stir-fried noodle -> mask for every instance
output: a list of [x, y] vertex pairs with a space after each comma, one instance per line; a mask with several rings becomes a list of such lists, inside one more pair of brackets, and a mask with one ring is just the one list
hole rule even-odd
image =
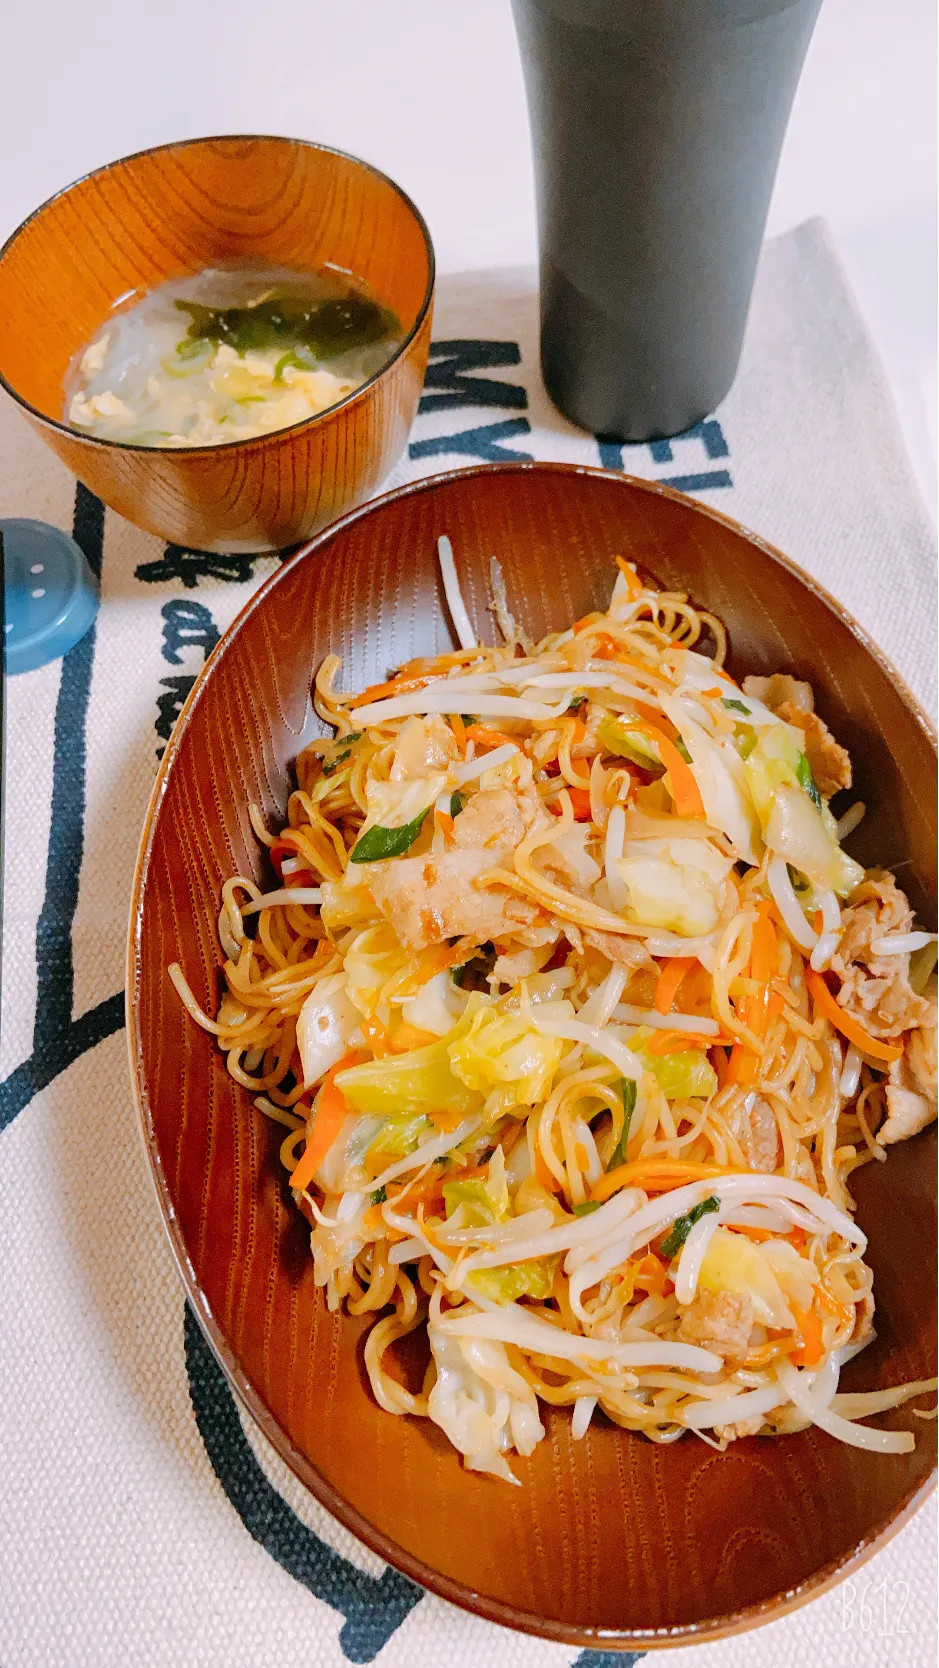
[[[740, 1435], [789, 1433], [813, 1423], [851, 1444], [892, 1454], [910, 1450], [914, 1436], [858, 1422], [935, 1386], [934, 1380], [865, 1395], [838, 1393], [839, 1369], [874, 1336], [872, 1278], [849, 1190], [851, 1173], [927, 1123], [936, 1113], [935, 936], [919, 932], [891, 875], [861, 869], [839, 845], [864, 814], [852, 805], [837, 824], [827, 801], [851, 784], [850, 761], [813, 709], [812, 690], [786, 675], [735, 683], [722, 668], [727, 644], [721, 623], [679, 595], [655, 591], [621, 560], [610, 606], [533, 647], [514, 626], [497, 571], [493, 607], [505, 640], [496, 648], [475, 642], [447, 540], [440, 560], [460, 650], [405, 665], [389, 682], [355, 695], [337, 690], [338, 659], [326, 659], [316, 679], [316, 710], [334, 732], [301, 753], [285, 826], [275, 837], [251, 814], [280, 883], [266, 892], [243, 876], [225, 883], [219, 920], [226, 990], [215, 1018], [200, 1011], [178, 966], [169, 971], [193, 1018], [216, 1035], [232, 1075], [285, 1131], [280, 1155], [311, 1227], [315, 1275], [331, 1306], [375, 1315], [365, 1361], [380, 1406], [436, 1420], [471, 1466], [513, 1478], [505, 1453], [529, 1454], [543, 1434], [538, 1403], [571, 1406], [574, 1436], [582, 1436], [598, 1406], [615, 1423], [664, 1443], [691, 1429], [720, 1448]], [[432, 1357], [419, 1395], [390, 1371], [392, 1345], [425, 1324]]]

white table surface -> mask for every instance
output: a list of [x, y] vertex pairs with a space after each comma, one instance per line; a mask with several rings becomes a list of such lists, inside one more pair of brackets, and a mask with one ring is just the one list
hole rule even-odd
[[[23, 0], [4, 15], [4, 86], [0, 109], [0, 239], [45, 198], [86, 171], [139, 148], [188, 136], [251, 130], [319, 139], [370, 159], [397, 179], [421, 206], [429, 222], [442, 272], [532, 261], [536, 240], [527, 116], [509, 0], [160, 0], [93, 0], [81, 7], [58, 0]], [[824, 0], [787, 136], [769, 219], [770, 236], [817, 212], [827, 216], [888, 371], [909, 453], [932, 514], [936, 483], [936, 0]]]

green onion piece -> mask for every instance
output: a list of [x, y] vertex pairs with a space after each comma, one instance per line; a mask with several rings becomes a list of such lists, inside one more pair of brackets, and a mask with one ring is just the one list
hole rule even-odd
[[178, 357], [185, 360], [204, 356], [208, 357], [211, 351], [211, 344], [204, 338], [191, 338], [187, 336], [178, 343], [175, 350]]
[[462, 989], [468, 980], [471, 976], [484, 980], [492, 970], [496, 959], [496, 952], [493, 942], [487, 942], [481, 946], [467, 962], [453, 969], [451, 977], [454, 983]]
[[375, 1206], [380, 1205], [386, 1202], [387, 1194], [385, 1186], [382, 1186], [370, 1194], [370, 1205]]
[[295, 350], [290, 350], [282, 355], [276, 362], [273, 379], [275, 383], [282, 383], [284, 369], [290, 367], [309, 371], [317, 369], [316, 361], [311, 353], [304, 354]]
[[578, 1216], [586, 1216], [601, 1208], [601, 1201], [587, 1200], [582, 1203], [572, 1205], [573, 1213]]
[[722, 704], [725, 709], [733, 711], [739, 712], [748, 718], [752, 716], [750, 709], [739, 700], [732, 698], [722, 698]]
[[450, 816], [455, 819], [462, 811], [464, 807], [464, 803], [463, 798], [459, 791], [455, 791], [451, 796], [450, 805]]
[[322, 771], [323, 776], [330, 776], [350, 757], [353, 749], [352, 745], [361, 738], [363, 732], [351, 732], [341, 740], [345, 745], [344, 750], [331, 760], [323, 764]]
[[465, 728], [467, 728], [476, 723], [477, 719], [476, 715], [468, 714], [460, 714], [461, 720]]
[[822, 811], [822, 798], [814, 778], [807, 756], [801, 752], [796, 769], [796, 777], [799, 784], [809, 795], [818, 810]]
[[713, 1195], [695, 1206], [686, 1214], [677, 1218], [667, 1238], [662, 1242], [661, 1249], [662, 1255], [672, 1259], [683, 1246], [694, 1224], [706, 1215], [720, 1210], [720, 1200]]
[[632, 1118], [637, 1100], [637, 1086], [634, 1080], [620, 1079], [620, 1093], [623, 1103], [625, 1116], [623, 1129], [620, 1139], [615, 1148], [607, 1167], [608, 1172], [626, 1161], [626, 1152]]
[[376, 824], [361, 836], [350, 854], [350, 861], [357, 863], [376, 861], [398, 856], [409, 850], [419, 836], [424, 821], [428, 813], [429, 806], [410, 822], [398, 828], [387, 828]]
[[588, 701], [586, 695], [575, 695], [569, 703], [567, 710], [570, 713], [574, 713]]
[[677, 751], [687, 764], [692, 764], [692, 759], [690, 753], [681, 737], [677, 736], [674, 741], [674, 745]]

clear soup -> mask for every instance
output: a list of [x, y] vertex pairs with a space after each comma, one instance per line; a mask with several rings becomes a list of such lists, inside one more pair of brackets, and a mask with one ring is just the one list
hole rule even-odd
[[376, 374], [401, 343], [400, 321], [359, 283], [335, 272], [301, 273], [286, 269], [242, 267], [207, 269], [194, 276], [167, 282], [113, 315], [73, 361], [66, 381], [65, 418], [76, 430], [113, 441], [153, 447], [200, 447], [247, 440], [298, 424], [338, 403]]

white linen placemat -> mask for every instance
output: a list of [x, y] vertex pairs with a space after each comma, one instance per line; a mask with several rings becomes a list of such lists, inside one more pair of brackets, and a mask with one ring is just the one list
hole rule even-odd
[[[8, 683], [0, 1123], [0, 1662], [6, 1668], [336, 1668], [373, 1661], [381, 1668], [613, 1668], [631, 1657], [575, 1651], [499, 1630], [420, 1593], [355, 1543], [293, 1480], [233, 1401], [186, 1307], [156, 1210], [135, 1125], [122, 1027], [125, 925], [137, 841], [157, 762], [180, 704], [210, 649], [278, 557], [213, 556], [163, 545], [102, 508], [41, 445], [6, 398], [0, 404], [0, 514], [42, 517], [74, 532], [103, 578], [97, 628], [62, 661]], [[479, 273], [440, 279], [430, 371], [408, 453], [387, 485], [482, 459], [526, 457], [583, 461], [666, 481], [729, 512], [779, 545], [825, 583], [877, 638], [924, 703], [933, 704], [935, 659], [933, 536], [902, 448], [885, 382], [823, 224], [815, 220], [765, 247], [739, 377], [718, 413], [675, 442], [619, 448], [573, 430], [550, 407], [538, 378], [536, 280], [531, 272]], [[788, 1668], [789, 1663], [922, 1666], [935, 1660], [935, 1513], [930, 1506], [848, 1584], [760, 1632], [695, 1649], [694, 1668]], [[690, 1668], [687, 1649], [660, 1654], [658, 1668]]]

